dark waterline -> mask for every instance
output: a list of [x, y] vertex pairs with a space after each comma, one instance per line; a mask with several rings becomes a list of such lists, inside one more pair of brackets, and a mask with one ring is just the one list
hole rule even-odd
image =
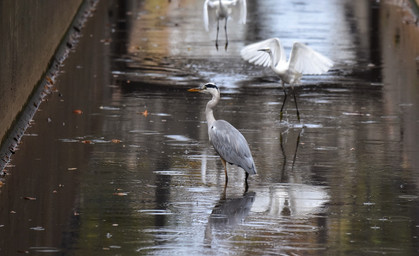
[[[409, 16], [398, 6], [367, 1], [273, 1], [249, 2], [248, 25], [229, 24], [229, 51], [216, 51], [214, 46], [215, 32], [203, 30], [201, 2], [173, 1], [101, 1], [94, 16], [83, 30], [79, 46], [66, 62], [52, 93], [41, 106], [12, 160], [0, 194], [0, 255], [22, 253], [60, 255], [334, 255], [417, 255], [419, 248], [418, 135], [419, 113], [418, 72], [418, 28], [409, 22]], [[283, 93], [270, 70], [252, 66], [241, 60], [238, 53], [245, 44], [277, 35], [289, 51], [293, 41], [302, 41], [336, 61], [336, 65], [327, 75], [306, 77], [297, 91], [302, 122], [296, 120], [294, 104], [288, 101], [284, 123], [278, 120]], [[244, 171], [229, 165], [229, 183], [225, 189], [223, 166], [208, 142], [204, 111], [208, 96], [187, 93], [186, 89], [208, 81], [215, 82], [221, 86], [222, 98], [215, 111], [216, 118], [227, 120], [240, 130], [249, 142], [259, 173], [249, 178], [249, 191], [244, 191]]]

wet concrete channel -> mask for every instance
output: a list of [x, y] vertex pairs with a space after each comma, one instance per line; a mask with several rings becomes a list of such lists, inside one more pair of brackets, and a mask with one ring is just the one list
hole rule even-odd
[[[408, 10], [389, 2], [327, 0], [315, 1], [249, 1], [247, 25], [229, 24], [229, 46], [227, 51], [214, 49], [215, 30], [205, 31], [202, 22], [202, 2], [179, 0], [163, 1], [102, 1], [81, 32], [83, 36], [64, 64], [50, 94], [44, 100], [5, 170], [0, 191], [0, 255], [30, 254], [35, 255], [367, 255], [417, 255], [419, 251], [419, 138], [417, 133], [419, 124], [419, 30]], [[293, 102], [288, 102], [283, 122], [279, 121], [279, 111], [284, 94], [271, 70], [245, 63], [238, 54], [244, 45], [271, 37], [279, 37], [289, 51], [294, 40], [304, 42], [335, 61], [335, 67], [325, 75], [304, 77], [298, 93], [301, 122], [297, 121]], [[228, 120], [243, 133], [249, 143], [259, 174], [249, 177], [249, 191], [244, 191], [244, 173], [239, 167], [229, 166], [229, 183], [224, 191], [224, 168], [208, 141], [204, 110], [209, 97], [191, 93], [186, 90], [209, 81], [217, 83], [221, 87], [222, 98], [215, 111], [215, 118]], [[220, 32], [220, 46], [225, 35]]]

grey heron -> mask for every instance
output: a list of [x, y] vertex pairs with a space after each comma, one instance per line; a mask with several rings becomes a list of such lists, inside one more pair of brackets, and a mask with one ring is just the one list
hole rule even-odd
[[333, 66], [333, 61], [316, 51], [302, 43], [296, 42], [294, 44], [289, 58], [287, 62], [285, 51], [279, 39], [277, 38], [271, 38], [266, 40], [248, 45], [241, 50], [241, 57], [245, 60], [256, 65], [260, 65], [265, 67], [270, 66], [273, 71], [280, 77], [285, 96], [283, 102], [280, 112], [280, 119], [282, 120], [284, 106], [287, 98], [287, 94], [285, 90], [285, 84], [289, 84], [291, 85], [297, 112], [297, 117], [300, 122], [299, 113], [294, 89], [294, 85], [299, 85], [302, 75], [305, 74], [317, 75], [325, 73]]
[[247, 187], [247, 181], [249, 173], [252, 175], [257, 173], [251, 152], [247, 142], [243, 135], [233, 126], [228, 122], [224, 120], [217, 120], [214, 118], [213, 109], [216, 106], [220, 99], [220, 90], [214, 83], [208, 83], [198, 88], [189, 89], [188, 91], [205, 93], [212, 95], [212, 99], [207, 103], [205, 111], [208, 129], [209, 140], [220, 157], [224, 167], [226, 185], [228, 181], [227, 168], [227, 163], [236, 165], [242, 168], [246, 173], [246, 189]]
[[217, 25], [217, 32], [215, 45], [218, 51], [218, 44], [219, 24], [220, 20], [225, 20], [225, 24], [224, 27], [226, 40], [225, 47], [226, 51], [228, 46], [227, 23], [228, 19], [232, 17], [242, 24], [246, 24], [247, 8], [246, 4], [246, 0], [205, 0], [203, 10], [204, 23], [206, 31], [209, 31], [209, 24], [216, 21]]

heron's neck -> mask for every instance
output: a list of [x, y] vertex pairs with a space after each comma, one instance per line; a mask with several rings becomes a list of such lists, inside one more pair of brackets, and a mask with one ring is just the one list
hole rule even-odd
[[208, 127], [211, 127], [213, 122], [215, 121], [214, 115], [213, 113], [213, 109], [217, 104], [219, 102], [220, 96], [218, 95], [213, 95], [211, 100], [207, 103], [206, 108], [206, 112], [205, 110], [206, 115], [206, 119], [207, 121]]

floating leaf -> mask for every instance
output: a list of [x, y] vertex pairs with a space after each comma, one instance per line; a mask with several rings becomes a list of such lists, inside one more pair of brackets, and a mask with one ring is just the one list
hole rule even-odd
[[34, 197], [33, 197], [24, 197], [25, 201], [26, 200], [34, 201], [38, 199]]
[[121, 196], [127, 196], [128, 194], [124, 192], [117, 192], [112, 195]]
[[117, 139], [112, 139], [111, 142], [114, 143], [119, 143], [122, 141]]
[[146, 117], [148, 116], [148, 111], [146, 110], [143, 112], [141, 112], [142, 115]]
[[78, 109], [74, 110], [73, 109], [73, 113], [81, 115], [83, 112], [82, 110]]
[[94, 143], [90, 140], [84, 140], [80, 142], [83, 142], [81, 143], [88, 144], [92, 144]]

